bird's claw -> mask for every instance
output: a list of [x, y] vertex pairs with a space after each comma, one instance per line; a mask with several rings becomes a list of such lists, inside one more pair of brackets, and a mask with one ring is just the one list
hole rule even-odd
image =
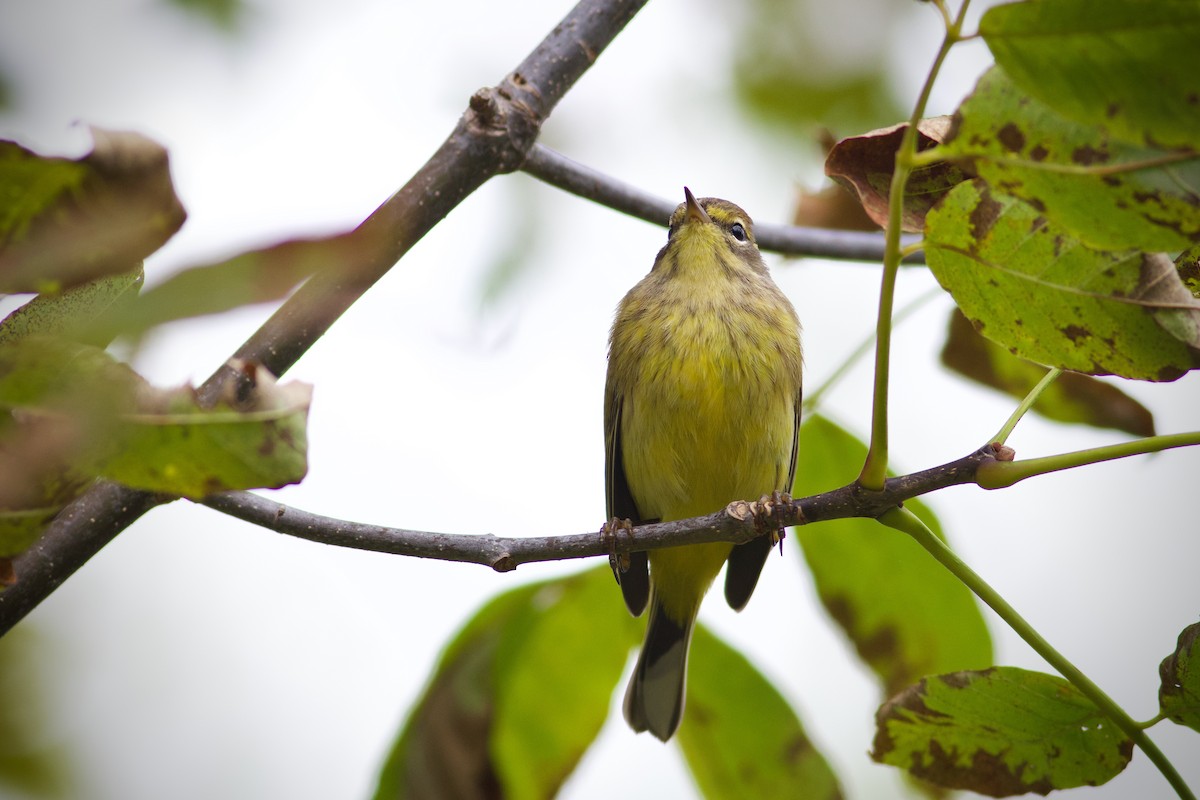
[[629, 570], [632, 562], [628, 550], [618, 553], [619, 535], [623, 530], [626, 534], [631, 545], [634, 540], [634, 527], [631, 520], [614, 517], [602, 525], [600, 535], [607, 545], [609, 550], [609, 563], [617, 583], [621, 584], [621, 575]]

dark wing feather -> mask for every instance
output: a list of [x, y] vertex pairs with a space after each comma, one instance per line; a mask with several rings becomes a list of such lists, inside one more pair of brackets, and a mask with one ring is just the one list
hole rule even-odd
[[[764, 535], [743, 544], [734, 547], [727, 562], [725, 588], [725, 596], [730, 607], [739, 611], [746, 605], [756, 586], [767, 557], [773, 547], [772, 537], [768, 534]], [[794, 412], [793, 439], [786, 487], [782, 487], [783, 491], [791, 492], [794, 485], [796, 467], [798, 455], [798, 437], [800, 422], [802, 390], [798, 390], [795, 400]]]
[[[637, 509], [625, 475], [621, 431], [621, 418], [623, 399], [610, 390], [606, 394], [605, 410], [606, 474], [606, 499], [608, 519], [628, 519], [635, 525], [648, 521], [642, 519]], [[640, 616], [646, 607], [649, 596], [648, 556], [645, 551], [629, 553], [629, 568], [622, 571], [614, 570], [628, 609], [635, 616]], [[615, 536], [627, 535], [618, 530], [613, 530]]]

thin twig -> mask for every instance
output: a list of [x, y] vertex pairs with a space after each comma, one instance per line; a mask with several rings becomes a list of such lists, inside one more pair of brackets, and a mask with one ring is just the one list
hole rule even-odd
[[[678, 202], [660, 198], [570, 159], [539, 143], [532, 148], [521, 170], [551, 185], [589, 200], [649, 222], [665, 226]], [[787, 255], [859, 261], [878, 262], [883, 258], [885, 241], [882, 233], [833, 230], [767, 223], [755, 223], [757, 243], [761, 249]], [[905, 259], [905, 263], [923, 263], [923, 254], [916, 253]], [[919, 236], [905, 237], [905, 244], [917, 243]]]
[[855, 484], [791, 502], [771, 502], [765, 507], [756, 502], [737, 501], [718, 512], [697, 518], [638, 526], [631, 536], [621, 532], [611, 539], [595, 533], [542, 537], [508, 537], [416, 531], [341, 520], [296, 509], [248, 492], [231, 492], [212, 496], [202, 501], [206, 506], [270, 530], [325, 544], [407, 556], [486, 565], [498, 571], [509, 571], [524, 563], [592, 557], [606, 554], [720, 541], [741, 543], [778, 528], [848, 517], [876, 517], [914, 497], [954, 485], [973, 483], [980, 466], [993, 460], [993, 451], [988, 446], [953, 462], [906, 476], [889, 479], [882, 491], [869, 491]]

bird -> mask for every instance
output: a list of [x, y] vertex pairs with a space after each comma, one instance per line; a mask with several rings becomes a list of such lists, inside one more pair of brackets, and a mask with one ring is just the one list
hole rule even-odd
[[[758, 249], [750, 216], [733, 202], [709, 197], [698, 199], [685, 187], [685, 200], [670, 217], [667, 242], [657, 254], [650, 272], [620, 300], [611, 328], [604, 403], [607, 527], [625, 527], [636, 542], [636, 525], [689, 518], [721, 510], [732, 501], [789, 492], [794, 481], [801, 410], [803, 358], [800, 322], [790, 301], [773, 281]], [[726, 602], [739, 612], [749, 600], [778, 533], [772, 531], [743, 544], [707, 543], [628, 553], [612, 562], [627, 608], [636, 617], [650, 606], [645, 636], [623, 703], [624, 718], [636, 732], [647, 731], [665, 743], [676, 731], [683, 717], [690, 638], [702, 600], [724, 564]]]

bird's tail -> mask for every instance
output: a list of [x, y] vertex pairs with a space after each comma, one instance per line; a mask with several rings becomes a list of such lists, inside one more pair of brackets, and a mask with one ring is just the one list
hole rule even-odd
[[686, 688], [687, 660], [695, 615], [691, 613], [683, 623], [668, 616], [656, 597], [651, 606], [645, 640], [625, 696], [623, 709], [626, 720], [636, 732], [649, 731], [656, 737], [665, 742], [674, 734], [682, 718]]

